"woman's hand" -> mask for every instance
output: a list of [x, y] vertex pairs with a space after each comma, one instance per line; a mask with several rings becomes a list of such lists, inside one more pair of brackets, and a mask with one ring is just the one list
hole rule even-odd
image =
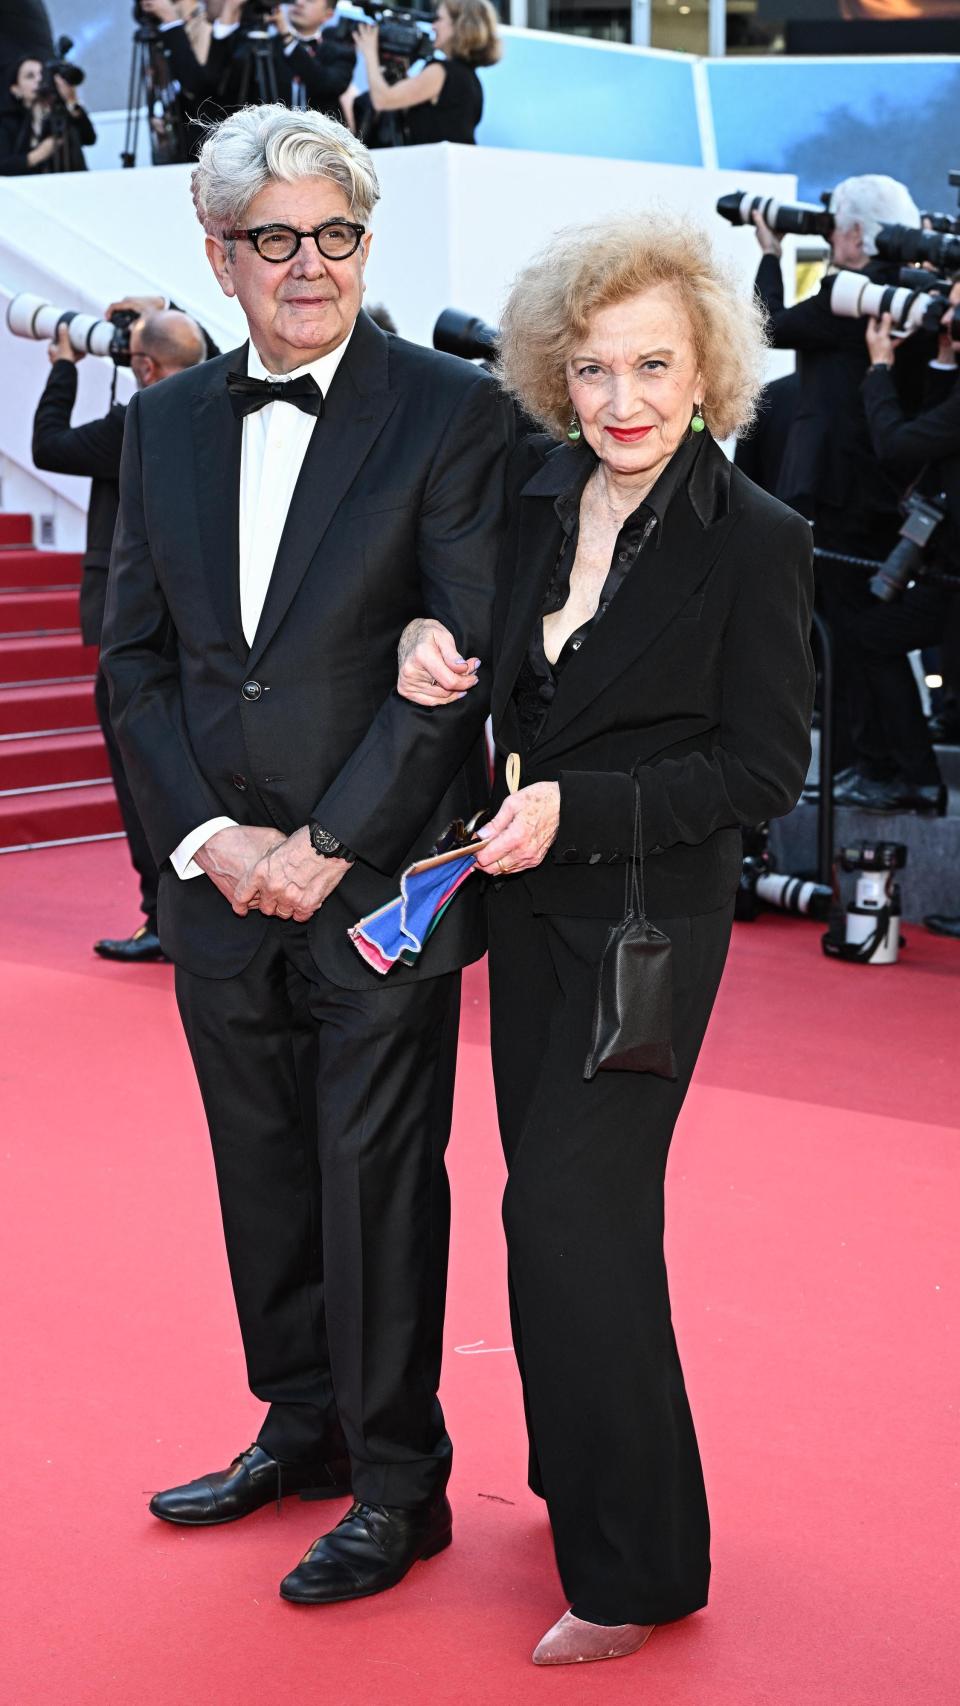
[[888, 312], [878, 318], [871, 317], [868, 322], [865, 335], [872, 365], [884, 365], [892, 367], [896, 356], [896, 346], [891, 336], [892, 318]]
[[414, 703], [429, 707], [451, 704], [464, 697], [469, 689], [477, 685], [480, 659], [463, 660], [453, 636], [440, 622], [432, 619], [416, 619], [407, 625], [401, 637], [398, 649], [399, 668], [397, 690], [400, 696]]
[[44, 164], [53, 156], [56, 145], [56, 141], [53, 135], [45, 138], [31, 149], [27, 155], [28, 167], [35, 168]]
[[557, 782], [542, 782], [532, 784], [507, 797], [494, 818], [478, 830], [478, 837], [486, 843], [477, 857], [478, 866], [487, 873], [496, 876], [536, 867], [542, 862], [558, 833], [560, 810], [560, 788]]

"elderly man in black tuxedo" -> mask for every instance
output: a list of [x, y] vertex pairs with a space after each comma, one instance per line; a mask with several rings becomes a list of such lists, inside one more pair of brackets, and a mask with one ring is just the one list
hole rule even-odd
[[347, 926], [396, 893], [400, 871], [485, 800], [484, 687], [441, 718], [395, 695], [397, 636], [424, 606], [455, 634], [465, 660], [489, 659], [492, 595], [510, 414], [495, 383], [474, 366], [385, 335], [360, 310], [377, 182], [367, 149], [332, 119], [268, 106], [235, 114], [208, 137], [192, 182], [209, 258], [223, 290], [242, 304], [251, 342], [130, 404], [105, 629], [105, 660], [118, 739], [160, 870], [160, 937], [177, 968], [177, 996], [207, 1112], [250, 1386], [270, 1406], [257, 1440], [225, 1470], [154, 1497], [156, 1516], [193, 1526], [237, 1519], [286, 1492], [354, 1493], [352, 1509], [281, 1584], [285, 1598], [316, 1603], [375, 1593], [450, 1542], [449, 1441], [437, 1401], [450, 1204], [443, 1157], [449, 1132], [462, 966], [484, 951], [479, 895], [460, 894], [415, 968], [398, 967], [385, 982], [354, 953]]

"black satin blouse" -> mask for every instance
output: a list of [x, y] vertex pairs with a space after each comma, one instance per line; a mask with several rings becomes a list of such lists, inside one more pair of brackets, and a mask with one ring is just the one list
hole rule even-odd
[[689, 479], [699, 452], [702, 435], [688, 434], [641, 504], [626, 519], [617, 536], [610, 565], [595, 613], [568, 637], [555, 663], [551, 664], [544, 650], [543, 617], [562, 609], [568, 601], [579, 536], [580, 506], [585, 487], [597, 465], [597, 458], [588, 449], [566, 489], [556, 497], [554, 507], [563, 531], [563, 540], [513, 692], [520, 727], [522, 751], [529, 751], [538, 740], [564, 671], [576, 659], [590, 631], [602, 620], [615, 596], [640, 555], [653, 538], [653, 549], [659, 544], [659, 531], [667, 508], [676, 491]]

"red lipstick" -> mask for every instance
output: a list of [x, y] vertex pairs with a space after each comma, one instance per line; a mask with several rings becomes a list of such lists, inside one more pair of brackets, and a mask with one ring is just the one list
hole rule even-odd
[[647, 436], [653, 429], [652, 425], [648, 425], [631, 429], [618, 429], [608, 426], [605, 430], [613, 438], [619, 442], [626, 443], [632, 443], [639, 442]]

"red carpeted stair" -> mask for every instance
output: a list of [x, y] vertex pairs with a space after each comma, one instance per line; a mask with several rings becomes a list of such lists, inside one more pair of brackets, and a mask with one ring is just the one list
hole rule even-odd
[[81, 570], [78, 554], [33, 549], [31, 517], [0, 514], [0, 852], [119, 833], [121, 827], [104, 745], [96, 719], [92, 692], [97, 660], [96, 648], [84, 646], [79, 631], [78, 599]]

